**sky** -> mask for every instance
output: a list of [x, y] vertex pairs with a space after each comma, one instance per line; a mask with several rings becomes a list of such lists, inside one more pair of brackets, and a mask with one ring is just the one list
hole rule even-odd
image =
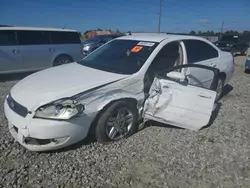
[[[160, 0], [76, 0], [72, 1], [68, 0], [1, 0], [0, 13], [0, 24], [19, 26], [48, 27], [63, 28], [66, 24], [66, 28], [73, 29], [83, 32], [87, 30], [98, 29], [108, 29], [124, 31], [153, 32], [157, 32], [158, 26], [159, 8]], [[206, 30], [220, 31], [222, 22], [224, 22], [223, 30], [236, 30], [241, 31], [246, 30], [250, 30], [250, 0], [191, 0], [163, 0], [161, 23], [161, 32], [190, 32], [191, 30], [198, 31], [208, 31]]]

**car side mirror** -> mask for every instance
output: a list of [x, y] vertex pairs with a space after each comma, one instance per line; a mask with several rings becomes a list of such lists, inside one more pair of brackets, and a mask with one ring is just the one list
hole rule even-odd
[[174, 72], [170, 72], [166, 74], [167, 77], [173, 80], [184, 81], [185, 81], [186, 77], [183, 73], [179, 72], [172, 71]]

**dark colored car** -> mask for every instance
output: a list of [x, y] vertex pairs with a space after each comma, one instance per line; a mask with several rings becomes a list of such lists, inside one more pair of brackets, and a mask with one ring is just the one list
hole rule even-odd
[[246, 57], [245, 68], [245, 72], [248, 72], [249, 74], [250, 70], [250, 49], [249, 47], [247, 53]]
[[107, 34], [105, 35], [98, 35], [89, 39], [86, 40], [82, 42], [83, 49], [83, 53], [84, 55], [88, 55], [88, 54], [101, 46], [106, 43], [109, 42], [109, 41], [122, 36], [124, 35], [120, 34]]
[[240, 36], [230, 35], [226, 35], [228, 36], [222, 36], [216, 43], [215, 41], [215, 45], [219, 47], [221, 50], [231, 52], [233, 56], [234, 55], [238, 54], [245, 55], [246, 55], [249, 44], [243, 40]]

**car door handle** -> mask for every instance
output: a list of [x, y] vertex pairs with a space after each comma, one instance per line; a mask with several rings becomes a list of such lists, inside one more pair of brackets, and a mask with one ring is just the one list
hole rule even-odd
[[16, 54], [20, 52], [19, 50], [12, 50], [13, 53]]
[[211, 96], [207, 96], [202, 94], [198, 94], [198, 96], [204, 98], [211, 99]]

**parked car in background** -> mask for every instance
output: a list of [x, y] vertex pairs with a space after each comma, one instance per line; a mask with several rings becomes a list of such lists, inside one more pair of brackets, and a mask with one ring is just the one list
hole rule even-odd
[[149, 35], [130, 35], [117, 38], [102, 46], [78, 62], [51, 68], [33, 74], [18, 82], [11, 90], [4, 103], [4, 112], [9, 124], [9, 129], [13, 137], [22, 145], [30, 150], [37, 151], [52, 150], [64, 147], [82, 140], [92, 133], [100, 143], [116, 141], [131, 135], [138, 130], [138, 124], [151, 120], [192, 130], [197, 131], [209, 123], [212, 112], [215, 108], [215, 103], [221, 96], [224, 85], [232, 78], [234, 70], [234, 59], [230, 53], [222, 51], [205, 39], [199, 37], [162, 34]]
[[88, 55], [88, 54], [101, 46], [106, 43], [109, 42], [109, 41], [122, 36], [124, 35], [120, 34], [107, 34], [105, 35], [98, 35], [89, 39], [86, 40], [82, 42], [83, 47], [83, 51], [84, 55]]
[[245, 72], [250, 72], [250, 47], [249, 47], [247, 52], [245, 66]]
[[234, 57], [237, 54], [246, 55], [247, 50], [249, 46], [250, 45], [239, 36], [233, 35], [224, 35], [226, 36], [222, 36], [216, 43], [215, 41], [215, 45], [219, 47], [221, 50], [230, 52]]
[[26, 27], [0, 27], [0, 74], [7, 73], [13, 73], [31, 71], [35, 71], [47, 68], [80, 60], [83, 57], [81, 43], [79, 35], [77, 31], [66, 29], [37, 28]]

